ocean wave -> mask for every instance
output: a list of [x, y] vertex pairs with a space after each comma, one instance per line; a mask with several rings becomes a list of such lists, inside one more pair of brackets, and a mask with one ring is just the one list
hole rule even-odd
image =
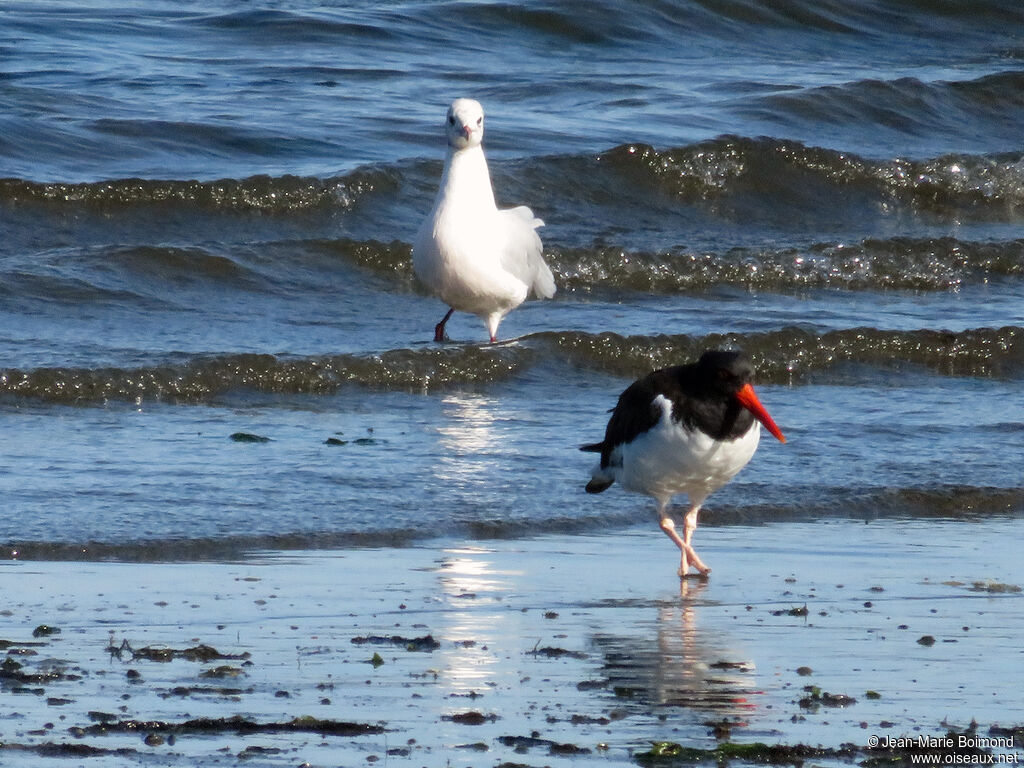
[[[342, 530], [319, 530], [191, 538], [130, 538], [103, 540], [7, 540], [0, 549], [0, 558], [26, 560], [153, 562], [224, 561], [260, 556], [269, 552], [286, 551], [414, 546], [425, 541], [442, 538], [468, 538], [474, 540], [515, 539], [527, 536], [609, 532], [641, 526], [651, 528], [643, 515], [638, 518], [636, 504], [622, 504], [617, 512], [603, 508], [592, 515], [505, 518], [499, 517], [465, 521], [439, 520], [428, 526]], [[827, 487], [802, 489], [810, 500], [784, 505], [714, 506], [702, 521], [703, 526], [714, 527], [827, 519], [929, 519], [973, 520], [1024, 514], [1024, 488], [956, 486], [935, 486], [915, 488], [878, 488], [858, 491]]]
[[766, 503], [741, 506], [716, 504], [701, 524], [707, 526], [748, 525], [763, 522], [789, 522], [811, 519], [830, 519], [841, 518], [863, 520], [894, 518], [935, 518], [965, 520], [998, 516], [1018, 516], [1024, 514], [1024, 488], [983, 487], [960, 485], [942, 485], [927, 487], [891, 487], [859, 489], [804, 486], [788, 493], [795, 499], [782, 503]]
[[33, 203], [70, 204], [110, 211], [134, 206], [175, 205], [198, 210], [255, 211], [270, 213], [287, 213], [321, 208], [350, 209], [371, 192], [396, 189], [397, 183], [396, 170], [385, 166], [368, 166], [343, 175], [327, 178], [259, 175], [241, 179], [228, 178], [212, 181], [129, 178], [94, 182], [38, 182], [15, 178], [0, 179], [0, 203], [15, 204]]
[[[874, 218], [880, 209], [904, 206], [916, 211], [985, 219], [1018, 217], [1024, 207], [1024, 154], [954, 154], [920, 160], [897, 158], [878, 160], [789, 140], [724, 136], [680, 147], [660, 150], [645, 144], [623, 144], [595, 155], [539, 156], [511, 162], [492, 161], [491, 168], [501, 189], [514, 200], [528, 199], [538, 210], [558, 210], [558, 220], [593, 227], [594, 220], [616, 220], [639, 211], [671, 210], [681, 205], [728, 206], [728, 202], [776, 219], [796, 210], [830, 220], [838, 205], [859, 205]], [[175, 206], [207, 213], [249, 211], [281, 215], [354, 211], [374, 226], [394, 226], [394, 217], [418, 219], [428, 209], [440, 169], [437, 162], [409, 161], [366, 165], [344, 174], [327, 178], [265, 175], [212, 181], [127, 178], [85, 183], [32, 181], [15, 178], [0, 179], [0, 204], [44, 203], [84, 207], [105, 214], [151, 205]], [[372, 195], [374, 205], [357, 208]]]
[[93, 303], [132, 305], [154, 308], [160, 307], [163, 303], [133, 291], [101, 284], [77, 275], [51, 273], [38, 274], [17, 268], [0, 271], [0, 296], [12, 300], [33, 299], [69, 305], [77, 305]]
[[603, 0], [582, 6], [569, 0], [542, 3], [472, 2], [459, 4], [457, 14], [452, 3], [426, 6], [414, 16], [427, 24], [439, 14], [452, 19], [456, 32], [499, 33], [507, 37], [511, 28], [520, 36], [528, 33], [568, 44], [599, 46], [625, 41], [676, 42], [683, 33], [689, 38], [741, 39], [774, 31], [846, 37], [889, 37], [894, 29], [914, 28], [919, 34], [944, 40], [960, 26], [997, 30], [1003, 25], [1024, 24], [1024, 13], [1010, 0], [985, 0], [959, 12], [945, 3], [929, 0], [882, 7], [876, 3], [833, 0], [781, 0], [768, 4], [754, 0], [646, 0], [632, 4], [626, 14], [619, 3]]
[[[919, 34], [947, 39], [949, 34], [963, 26], [997, 29], [1003, 24], [1024, 23], [1024, 11], [1012, 0], [984, 0], [962, 8], [937, 0], [917, 0], [908, 3], [892, 4], [838, 0], [782, 0], [768, 4], [754, 0], [677, 0], [668, 4], [671, 10], [686, 17], [729, 25], [736, 34], [775, 29], [857, 37], [868, 35], [887, 36], [895, 29], [913, 28]], [[644, 3], [647, 7], [663, 8], [662, 3]]]
[[599, 248], [549, 249], [547, 255], [561, 290], [591, 293], [624, 289], [650, 293], [703, 291], [716, 286], [729, 285], [764, 291], [781, 291], [814, 288], [839, 288], [851, 290], [950, 290], [969, 284], [1024, 276], [1024, 263], [1019, 256], [1024, 250], [1024, 239], [1005, 242], [970, 242], [947, 237], [872, 239], [851, 243], [817, 243], [805, 248], [734, 248], [722, 254], [681, 249], [658, 252], [634, 252], [612, 247]]
[[508, 539], [549, 534], [583, 533], [628, 526], [636, 520], [636, 511], [625, 506], [619, 513], [602, 510], [591, 515], [561, 516], [545, 518], [518, 517], [512, 518], [499, 517], [457, 521], [446, 515], [430, 524], [411, 527], [371, 528], [356, 530], [319, 530], [233, 535], [205, 538], [152, 538], [116, 540], [62, 541], [7, 541], [0, 549], [0, 557], [24, 560], [110, 560], [139, 562], [182, 561], [221, 561], [246, 557], [272, 551], [282, 551], [411, 546], [426, 540], [448, 537], [466, 537], [477, 540]]
[[683, 147], [661, 151], [644, 144], [624, 144], [599, 155], [599, 160], [633, 185], [638, 184], [688, 202], [742, 195], [755, 196], [767, 209], [780, 207], [772, 201], [786, 201], [784, 207], [800, 206], [814, 211], [833, 204], [828, 194], [857, 191], [873, 196], [880, 202], [901, 202], [919, 209], [941, 213], [961, 212], [992, 216], [1017, 214], [1024, 203], [1024, 154], [988, 155], [957, 154], [924, 160], [870, 160], [856, 155], [786, 140], [727, 136]]
[[[768, 29], [853, 36], [889, 33], [892, 29], [910, 26], [930, 35], [943, 36], [958, 22], [989, 27], [1024, 22], [1024, 16], [1015, 4], [998, 0], [979, 1], [959, 14], [947, 4], [927, 0], [891, 8], [863, 2], [838, 2], [834, 0], [782, 0], [769, 5], [753, 0], [650, 0], [635, 3], [625, 15], [620, 4], [603, 0], [584, 6], [565, 0], [544, 3], [474, 2], [459, 3], [441, 2], [401, 10], [402, 25], [387, 24], [384, 16], [345, 13], [328, 9], [315, 13], [288, 10], [248, 10], [185, 16], [178, 22], [188, 28], [270, 34], [289, 41], [327, 42], [393, 39], [405, 35], [418, 40], [429, 31], [454, 36], [470, 34], [501, 34], [507, 39], [511, 28], [521, 37], [528, 34], [569, 43], [598, 46], [624, 40], [666, 40], [674, 33], [733, 35]], [[439, 17], [449, 21], [445, 29], [437, 30]]]
[[[448, 2], [438, 5], [425, 6], [423, 10], [436, 20], [438, 14], [454, 21], [456, 27], [448, 33], [456, 35], [469, 32], [499, 34], [507, 37], [511, 28], [519, 34], [559, 40], [574, 44], [602, 46], [622, 37], [630, 39], [636, 38], [640, 32], [628, 20], [633, 14], [622, 14], [620, 10], [612, 15], [613, 10], [607, 3], [591, 3], [585, 6], [569, 3], [538, 3], [478, 2], [461, 3]], [[421, 14], [421, 22], [430, 24], [430, 19]]]
[[613, 333], [592, 334], [573, 332], [554, 333], [551, 340], [564, 358], [579, 365], [629, 377], [654, 369], [696, 358], [704, 349], [716, 347], [738, 347], [747, 351], [756, 364], [759, 381], [774, 383], [799, 383], [809, 376], [828, 372], [841, 363], [854, 363], [889, 368], [902, 365], [918, 366], [936, 373], [953, 376], [996, 376], [1018, 374], [1024, 364], [1024, 329], [1016, 327], [974, 329], [960, 332], [932, 330], [894, 331], [866, 328], [844, 329], [821, 334], [798, 328], [788, 328], [760, 333], [734, 334], [712, 334], [701, 337], [678, 335], [624, 337]]
[[42, 368], [25, 371], [0, 369], [0, 394], [21, 396], [48, 402], [79, 404], [121, 401], [205, 402], [224, 393], [249, 391], [286, 394], [331, 394], [347, 383], [378, 389], [417, 390], [459, 384], [488, 383], [510, 378], [528, 365], [535, 353], [526, 345], [498, 345], [490, 347], [464, 346], [417, 350], [401, 349], [368, 356], [345, 355], [302, 358], [285, 358], [263, 354], [232, 355], [195, 359], [186, 364], [125, 369], [115, 368]]
[[1024, 115], [1024, 72], [1010, 70], [961, 81], [925, 81], [910, 76], [891, 80], [869, 79], [842, 84], [796, 89], [789, 88], [752, 99], [738, 108], [742, 114], [787, 126], [797, 123], [822, 126], [874, 125], [912, 136], [962, 135], [964, 126], [986, 124], [986, 134], [1014, 137], [1013, 128]]
[[[943, 291], [1024, 277], [1024, 239], [991, 242], [962, 240], [955, 238], [896, 238], [845, 242], [822, 242], [799, 247], [736, 247], [720, 252], [678, 248], [646, 252], [611, 246], [574, 247], [550, 246], [545, 253], [562, 295], [698, 294], [723, 286], [766, 292], [795, 292], [813, 289]], [[205, 284], [217, 289], [232, 289], [274, 295], [302, 292], [334, 292], [340, 264], [380, 277], [388, 291], [421, 292], [412, 270], [411, 245], [398, 240], [387, 242], [340, 237], [291, 240], [218, 248], [197, 246], [145, 245], [65, 249], [8, 262], [0, 272], [0, 295], [38, 298], [74, 304], [96, 302], [135, 304], [142, 302], [167, 303], [167, 290]]]
[[235, 283], [247, 276], [248, 271], [235, 261], [227, 256], [212, 253], [200, 247], [146, 246], [116, 248], [96, 255], [102, 265], [118, 269], [128, 269], [148, 276], [176, 282], [206, 279], [214, 281]]
[[296, 43], [336, 42], [340, 38], [350, 42], [355, 39], [366, 39], [372, 41], [385, 41], [394, 37], [387, 26], [349, 21], [330, 13], [305, 13], [291, 10], [254, 9], [188, 16], [182, 19], [182, 23], [192, 28], [235, 31], [246, 34], [258, 34], [270, 36], [279, 41], [284, 40]]
[[229, 289], [278, 296], [325, 292], [335, 296], [339, 261], [392, 280], [399, 290], [414, 291], [410, 246], [397, 241], [389, 243], [338, 238], [334, 239], [287, 240], [249, 245], [215, 246], [132, 245], [128, 246], [65, 248], [8, 259], [0, 270], [0, 296], [58, 302], [70, 305], [101, 303], [112, 305], [159, 307], [173, 306], [175, 291], [202, 286], [221, 291]]
[[412, 256], [412, 245], [399, 241], [383, 242], [375, 240], [356, 240], [349, 238], [303, 241], [302, 246], [333, 255], [359, 267], [384, 276], [395, 277], [409, 284], [413, 279]]
[[757, 366], [759, 381], [773, 383], [799, 383], [811, 376], [825, 375], [838, 364], [851, 363], [889, 368], [907, 365], [950, 376], [1013, 376], [1024, 370], [1024, 328], [1006, 327], [953, 332], [934, 330], [896, 331], [862, 328], [818, 333], [798, 328], [747, 334], [624, 336], [612, 333], [544, 332], [496, 345], [465, 345], [391, 350], [381, 354], [285, 358], [272, 355], [247, 354], [196, 358], [184, 364], [135, 368], [49, 368], [0, 370], [0, 395], [48, 402], [86, 405], [109, 401], [202, 403], [233, 391], [282, 394], [333, 394], [346, 384], [384, 390], [427, 391], [457, 386], [487, 384], [512, 379], [539, 365], [571, 365], [633, 378], [649, 370], [696, 358], [708, 347], [741, 347], [749, 353]]

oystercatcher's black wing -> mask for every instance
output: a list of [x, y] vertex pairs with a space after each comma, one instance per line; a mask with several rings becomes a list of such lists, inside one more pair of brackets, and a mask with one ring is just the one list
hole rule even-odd
[[661, 411], [652, 403], [658, 395], [663, 395], [675, 405], [686, 397], [680, 383], [690, 366], [676, 366], [655, 371], [631, 384], [620, 396], [607, 426], [604, 440], [598, 443], [581, 446], [580, 450], [601, 453], [601, 467], [609, 466], [611, 452], [618, 446], [629, 443], [656, 424], [661, 416]]

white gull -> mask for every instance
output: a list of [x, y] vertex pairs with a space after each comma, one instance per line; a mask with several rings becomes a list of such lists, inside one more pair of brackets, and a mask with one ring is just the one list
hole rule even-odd
[[491, 342], [496, 341], [498, 325], [507, 314], [522, 303], [531, 292], [541, 298], [553, 298], [556, 289], [552, 273], [542, 256], [542, 243], [535, 229], [544, 223], [526, 206], [499, 210], [496, 205], [490, 177], [482, 146], [484, 113], [476, 100], [461, 98], [453, 102], [447, 113], [446, 129], [448, 152], [434, 207], [418, 231], [413, 248], [413, 264], [416, 275], [433, 293], [450, 306], [449, 311], [435, 327], [435, 341], [445, 341], [445, 324], [455, 310], [476, 314], [487, 327]]

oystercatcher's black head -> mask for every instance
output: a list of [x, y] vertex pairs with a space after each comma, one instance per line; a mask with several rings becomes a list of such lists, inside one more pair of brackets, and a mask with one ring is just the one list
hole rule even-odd
[[752, 385], [755, 370], [752, 362], [746, 354], [737, 350], [707, 350], [702, 355], [695, 367], [696, 377], [703, 389], [713, 397], [732, 398], [749, 411], [764, 425], [767, 430], [781, 442], [786, 442], [785, 438], [778, 427], [757, 398]]
[[708, 389], [729, 396], [735, 395], [745, 384], [752, 382], [755, 370], [750, 358], [743, 351], [710, 349], [703, 352], [697, 364], [697, 375]]

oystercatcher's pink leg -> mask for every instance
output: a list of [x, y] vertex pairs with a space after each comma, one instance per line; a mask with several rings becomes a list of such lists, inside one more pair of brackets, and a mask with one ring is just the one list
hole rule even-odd
[[681, 552], [680, 567], [678, 573], [679, 577], [686, 577], [690, 564], [696, 569], [702, 577], [707, 577], [711, 570], [700, 559], [689, 543], [679, 536], [676, 530], [674, 522], [666, 510], [667, 502], [663, 504], [659, 502], [660, 527], [670, 539], [674, 542]]
[[685, 543], [690, 549], [692, 556], [695, 560], [694, 565], [700, 571], [700, 575], [706, 576], [710, 573], [711, 569], [704, 565], [696, 556], [695, 552], [692, 548], [691, 543], [692, 536], [697, 526], [697, 517], [701, 507], [702, 502], [692, 504], [684, 519], [684, 534], [683, 538]]
[[450, 308], [444, 317], [435, 327], [435, 331], [434, 342], [442, 342], [446, 340], [445, 329], [445, 325], [454, 312], [454, 308]]
[[689, 545], [691, 541], [693, 533], [697, 526], [697, 517], [702, 505], [702, 502], [693, 502], [684, 519], [684, 542]]

